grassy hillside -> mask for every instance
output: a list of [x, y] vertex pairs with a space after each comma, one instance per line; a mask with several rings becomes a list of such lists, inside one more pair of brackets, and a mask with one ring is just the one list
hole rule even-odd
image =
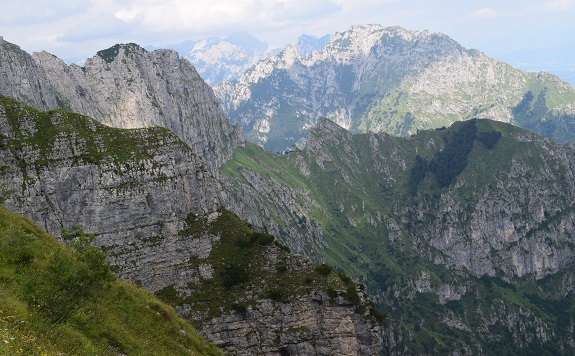
[[[521, 278], [510, 275], [508, 254], [511, 250], [517, 256], [537, 253], [538, 249], [529, 245], [540, 238], [542, 248], [557, 249], [556, 253], [569, 258], [570, 232], [571, 195], [569, 149], [510, 125], [488, 120], [472, 120], [453, 124], [450, 128], [424, 131], [407, 139], [381, 134], [353, 135], [333, 124], [321, 123], [322, 128], [311, 130], [306, 149], [285, 155], [272, 154], [250, 144], [236, 152], [234, 159], [223, 166], [223, 172], [241, 189], [252, 195], [254, 210], [265, 215], [270, 225], [277, 224], [280, 238], [286, 243], [354, 276], [366, 285], [370, 294], [388, 316], [387, 329], [396, 339], [387, 341], [391, 353], [406, 349], [415, 354], [430, 354], [471, 351], [480, 354], [537, 354], [544, 352], [560, 353], [570, 350], [570, 335], [574, 322], [571, 312], [563, 315], [559, 310], [571, 311], [575, 306], [571, 289], [572, 266], [538, 279], [528, 273]], [[513, 229], [519, 237], [505, 241], [501, 232], [472, 237], [483, 226], [495, 223], [513, 221]], [[457, 266], [457, 257], [474, 249], [491, 249], [490, 254], [467, 265]], [[497, 266], [491, 275], [470, 273], [475, 264], [492, 262]], [[534, 204], [543, 204], [545, 212], [541, 218], [532, 211]], [[320, 239], [310, 239], [316, 225], [323, 231]], [[277, 202], [272, 198], [279, 193], [284, 200]], [[300, 230], [300, 240], [293, 240]]]
[[0, 354], [5, 355], [115, 355], [119, 354], [138, 355], [220, 355], [221, 351], [201, 339], [190, 325], [178, 317], [172, 307], [161, 302], [151, 294], [123, 281], [115, 279], [105, 263], [103, 254], [88, 244], [90, 238], [80, 231], [68, 232], [69, 246], [63, 245], [53, 237], [46, 234], [28, 220], [14, 214], [0, 206]]

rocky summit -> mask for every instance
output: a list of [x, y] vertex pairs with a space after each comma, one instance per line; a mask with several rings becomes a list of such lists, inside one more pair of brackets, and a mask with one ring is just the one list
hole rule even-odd
[[201, 155], [214, 174], [215, 168], [228, 159], [236, 146], [244, 144], [240, 128], [230, 124], [210, 89], [187, 60], [180, 59], [177, 52], [170, 50], [160, 50], [149, 52], [134, 44], [118, 45], [99, 52], [96, 56], [87, 59], [84, 66], [67, 65], [60, 59], [46, 52], [35, 53], [31, 56], [14, 45], [2, 40], [0, 53], [4, 74], [0, 79], [0, 93], [12, 97], [41, 110], [60, 108], [91, 117], [106, 125], [121, 128], [136, 128], [160, 126], [169, 128]]
[[569, 84], [550, 74], [524, 72], [491, 58], [476, 50], [468, 50], [446, 35], [437, 33], [412, 31], [397, 27], [384, 27], [377, 25], [353, 26], [346, 32], [333, 34], [326, 45], [306, 56], [301, 56], [296, 45], [289, 45], [277, 55], [261, 61], [237, 79], [216, 85], [215, 92], [232, 121], [241, 124], [248, 139], [273, 151], [284, 151], [294, 144], [305, 140], [308, 131], [320, 117], [325, 117], [354, 132], [384, 132], [401, 136], [415, 134], [418, 130], [448, 126], [453, 122], [473, 118], [487, 118], [515, 124], [561, 141], [569, 141], [575, 137], [572, 123], [575, 110], [575, 91]]

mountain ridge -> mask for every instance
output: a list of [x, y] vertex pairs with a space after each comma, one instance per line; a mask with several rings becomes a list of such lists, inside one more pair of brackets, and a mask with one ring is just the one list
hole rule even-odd
[[[573, 135], [569, 129], [575, 109], [575, 90], [553, 75], [522, 72], [486, 56], [476, 50], [467, 50], [446, 35], [428, 32], [409, 31], [400, 27], [385, 27], [379, 25], [353, 26], [348, 31], [334, 34], [321, 52], [316, 52], [303, 59], [291, 45], [277, 55], [260, 62], [237, 80], [216, 85], [214, 90], [232, 121], [241, 124], [248, 139], [273, 151], [282, 151], [304, 138], [319, 117], [326, 117], [355, 132], [381, 131], [404, 136], [422, 129], [446, 126], [455, 121], [473, 118], [490, 118], [519, 125], [562, 140]], [[526, 123], [528, 118], [514, 114], [512, 110], [530, 90], [536, 98], [543, 91], [547, 106], [536, 122], [558, 121], [558, 126], [548, 130]]]
[[[311, 128], [305, 148], [282, 155], [267, 153], [251, 143], [237, 150], [234, 158], [223, 166], [230, 195], [236, 199], [235, 212], [250, 222], [261, 223], [295, 251], [340, 268], [366, 284], [369, 293], [389, 317], [384, 333], [384, 346], [389, 354], [401, 354], [407, 350], [415, 354], [460, 353], [484, 354], [506, 352], [538, 353], [542, 350], [569, 350], [572, 341], [557, 336], [566, 334], [574, 321], [569, 316], [559, 324], [568, 327], [559, 332], [554, 321], [563, 318], [553, 303], [562, 303], [569, 311], [573, 306], [574, 285], [572, 267], [575, 261], [572, 239], [575, 228], [571, 197], [575, 191], [573, 182], [575, 152], [572, 146], [561, 144], [508, 124], [487, 120], [473, 120], [455, 123], [448, 129], [424, 130], [408, 138], [395, 137], [385, 133], [353, 134], [328, 120], [320, 119], [317, 127]], [[409, 188], [410, 177], [417, 173], [417, 156], [425, 167], [414, 193]], [[514, 328], [521, 323], [521, 336]], [[447, 169], [430, 168], [447, 164]], [[462, 147], [466, 143], [473, 143], [468, 149]]]
[[[217, 174], [217, 167], [228, 159], [233, 149], [244, 142], [240, 128], [231, 124], [221, 109], [211, 89], [201, 78], [188, 61], [180, 59], [174, 50], [160, 50], [149, 52], [135, 44], [115, 45], [86, 60], [84, 66], [68, 65], [58, 58], [46, 52], [41, 52], [30, 55], [5, 41], [0, 44], [2, 62], [11, 64], [4, 68], [7, 75], [0, 78], [0, 91], [40, 110], [61, 108], [92, 117], [106, 125], [122, 128], [161, 126], [169, 128], [203, 157], [213, 174]], [[10, 79], [19, 77], [30, 78], [25, 81]]]

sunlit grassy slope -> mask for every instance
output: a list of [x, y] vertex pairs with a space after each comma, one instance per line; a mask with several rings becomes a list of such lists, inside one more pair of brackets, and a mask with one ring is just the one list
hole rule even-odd
[[178, 317], [172, 307], [161, 302], [150, 293], [110, 276], [100, 252], [88, 246], [72, 248], [61, 243], [41, 230], [27, 219], [16, 215], [0, 206], [0, 355], [115, 355], [119, 354], [138, 355], [220, 355], [221, 351], [214, 346], [204, 342], [190, 325]]

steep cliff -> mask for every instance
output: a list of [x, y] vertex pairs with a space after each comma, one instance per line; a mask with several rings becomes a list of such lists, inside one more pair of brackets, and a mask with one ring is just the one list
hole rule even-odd
[[504, 350], [523, 353], [547, 351], [571, 352], [574, 344], [570, 334], [575, 322], [570, 314], [565, 315], [559, 310], [573, 310], [575, 250], [574, 246], [575, 214], [573, 208], [575, 153], [574, 149], [510, 125], [487, 120], [473, 120], [455, 124], [447, 129], [424, 131], [407, 139], [394, 137], [384, 133], [355, 135], [328, 120], [321, 120], [310, 132], [305, 149], [283, 155], [271, 154], [251, 145], [236, 151], [234, 159], [221, 168], [228, 178], [226, 190], [236, 213], [250, 221], [262, 222], [288, 246], [351, 273], [366, 285], [369, 293], [389, 315], [390, 320], [383, 332], [388, 353], [428, 354], [449, 352], [483, 354]]
[[[178, 307], [178, 311], [196, 325], [202, 334], [229, 352], [237, 354], [256, 352], [276, 353], [304, 351], [323, 355], [336, 354], [378, 353], [381, 348], [380, 327], [381, 317], [359, 287], [348, 278], [330, 270], [316, 273], [317, 266], [274, 245], [272, 236], [256, 231], [221, 207], [219, 186], [201, 157], [185, 143], [165, 128], [121, 129], [107, 127], [90, 118], [60, 110], [40, 112], [7, 97], [0, 97], [0, 197], [9, 208], [28, 216], [54, 234], [59, 235], [62, 229], [72, 229], [78, 225], [95, 236], [94, 245], [104, 251], [113, 269], [120, 277], [128, 279], [153, 292]], [[247, 315], [239, 319], [238, 311]]]
[[51, 86], [42, 68], [37, 65], [29, 54], [22, 50], [16, 45], [5, 41], [0, 35], [0, 94], [10, 97], [16, 98], [26, 104], [41, 109], [53, 108], [57, 107], [57, 101]]
[[[488, 57], [476, 50], [468, 50], [446, 35], [436, 33], [411, 31], [398, 27], [384, 27], [377, 25], [353, 26], [348, 31], [332, 35], [328, 44], [321, 50], [304, 57], [299, 54], [296, 46], [290, 45], [277, 55], [264, 60], [248, 70], [238, 79], [217, 85], [214, 90], [232, 121], [241, 124], [248, 139], [273, 151], [283, 151], [298, 141], [306, 138], [308, 129], [314, 125], [319, 117], [327, 117], [341, 126], [356, 132], [381, 131], [400, 136], [413, 134], [422, 129], [436, 128], [470, 118], [487, 118], [516, 124], [562, 141], [572, 140], [575, 135], [571, 124], [575, 110], [575, 90], [568, 84], [549, 74], [524, 72]], [[540, 110], [530, 114], [515, 109], [527, 95], [533, 98], [531, 108], [540, 96]]]
[[220, 107], [211, 89], [201, 78], [187, 60], [180, 59], [177, 53], [171, 50], [160, 50], [149, 52], [134, 44], [117, 45], [101, 51], [94, 57], [87, 59], [84, 66], [68, 65], [56, 57], [45, 52], [35, 53], [31, 56], [3, 40], [0, 55], [6, 59], [3, 65], [4, 76], [0, 77], [2, 93], [42, 110], [60, 108], [89, 116], [109, 126], [121, 128], [138, 128], [156, 126], [168, 127], [203, 157], [213, 174], [217, 174], [216, 168], [229, 158], [234, 148], [244, 143], [240, 128], [231, 124]]
[[317, 265], [290, 253], [288, 249], [274, 242], [273, 236], [256, 231], [225, 208], [210, 216], [190, 215], [180, 235], [190, 238], [213, 235], [214, 241], [209, 255], [199, 256], [189, 263], [197, 266], [195, 275], [188, 279], [188, 286], [173, 285], [156, 292], [158, 296], [178, 307], [179, 312], [193, 322], [205, 337], [228, 352], [241, 355], [268, 354], [280, 355], [289, 354], [341, 355], [378, 354], [382, 348], [379, 323], [384, 319], [367, 298], [363, 289], [346, 276], [324, 265]]

